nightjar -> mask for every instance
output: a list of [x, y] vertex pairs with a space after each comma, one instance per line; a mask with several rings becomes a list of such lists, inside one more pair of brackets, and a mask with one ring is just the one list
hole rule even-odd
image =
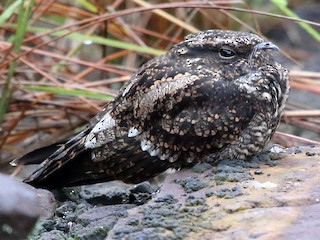
[[222, 159], [248, 159], [263, 149], [276, 130], [288, 95], [289, 85], [288, 71], [272, 59], [271, 50], [279, 50], [273, 43], [265, 41], [257, 35], [244, 32], [217, 30], [209, 30], [188, 35], [183, 42], [175, 45], [164, 55], [157, 57], [143, 65], [122, 88], [116, 98], [91, 120], [85, 129], [75, 136], [63, 143], [48, 146], [31, 152], [20, 158], [15, 160], [16, 164], [41, 163], [37, 170], [24, 181], [37, 187], [53, 188], [86, 184], [119, 179], [125, 182], [136, 183], [153, 177], [169, 168], [177, 168], [186, 167], [204, 161], [212, 163]]

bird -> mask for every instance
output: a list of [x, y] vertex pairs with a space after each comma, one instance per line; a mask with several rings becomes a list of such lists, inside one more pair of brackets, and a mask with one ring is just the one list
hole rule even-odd
[[149, 179], [171, 168], [176, 169], [193, 166], [197, 163], [206, 162], [215, 165], [219, 160], [232, 159], [247, 160], [262, 151], [273, 135], [279, 123], [289, 93], [289, 77], [288, 70], [274, 60], [273, 51], [280, 50], [276, 45], [252, 33], [229, 30], [212, 29], [187, 35], [182, 42], [172, 46], [166, 53], [147, 62], [124, 84], [113, 101], [109, 102], [96, 116], [91, 119], [83, 131], [64, 141], [35, 150], [13, 161], [15, 165], [39, 164], [36, 170], [23, 181], [36, 187], [50, 189], [90, 184], [115, 180], [136, 184]]

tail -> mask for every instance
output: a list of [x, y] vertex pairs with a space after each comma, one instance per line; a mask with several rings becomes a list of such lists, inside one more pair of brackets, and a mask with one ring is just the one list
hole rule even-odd
[[14, 160], [13, 164], [40, 164], [36, 171], [35, 171], [23, 181], [33, 186], [40, 188], [52, 189], [64, 187], [90, 184], [115, 180], [121, 180], [128, 183], [136, 183], [144, 181], [159, 174], [170, 167], [177, 167], [168, 162], [159, 159], [155, 156], [151, 157], [149, 153], [141, 150], [140, 141], [125, 136], [114, 141], [108, 145], [102, 147], [112, 150], [113, 154], [109, 156], [103, 161], [93, 161], [91, 157], [91, 150], [84, 147], [84, 141], [87, 131], [84, 131], [64, 143], [60, 143], [44, 147], [33, 151], [18, 159]]
[[51, 145], [40, 148], [30, 152], [19, 158], [13, 160], [10, 164], [13, 166], [21, 165], [40, 164], [46, 159], [53, 153], [59, 149], [61, 145], [62, 145], [66, 142], [60, 142]]
[[12, 161], [12, 165], [19, 165], [40, 164], [35, 172], [34, 172], [23, 181], [35, 187], [51, 189], [69, 186], [73, 186], [113, 180], [105, 176], [98, 173], [94, 174], [94, 170], [99, 168], [98, 164], [94, 163], [91, 159], [91, 152], [85, 149], [82, 140], [86, 132], [79, 133], [79, 134], [68, 141], [54, 144], [41, 148], [35, 150], [19, 158]]

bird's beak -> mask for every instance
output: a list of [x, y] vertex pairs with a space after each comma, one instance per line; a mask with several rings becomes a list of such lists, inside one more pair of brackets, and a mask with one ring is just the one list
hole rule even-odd
[[275, 51], [279, 51], [279, 50], [278, 46], [277, 46], [271, 42], [263, 42], [258, 44], [254, 47], [256, 51], [257, 50], [264, 50], [269, 49]]

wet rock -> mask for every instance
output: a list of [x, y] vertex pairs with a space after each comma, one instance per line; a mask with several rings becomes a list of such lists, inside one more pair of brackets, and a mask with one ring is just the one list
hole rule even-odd
[[154, 190], [150, 183], [151, 182], [146, 181], [141, 183], [140, 183], [136, 185], [132, 188], [130, 190], [131, 193], [146, 193], [151, 194], [155, 192], [155, 188]]
[[290, 154], [289, 150], [279, 145], [275, 144], [271, 146], [266, 152], [269, 159], [275, 161], [275, 160], [279, 160], [285, 157], [289, 154]]
[[129, 201], [130, 193], [129, 189], [124, 187], [118, 186], [113, 186], [109, 184], [111, 183], [103, 183], [99, 184], [96, 184], [92, 185], [84, 186], [79, 193], [80, 197], [85, 200], [89, 203], [93, 205], [112, 205], [117, 204], [128, 203]]
[[25, 239], [28, 234], [36, 222], [40, 214], [38, 206], [38, 201], [36, 191], [35, 189], [28, 185], [17, 181], [7, 176], [0, 174], [0, 239], [8, 239], [6, 240], [14, 239]]
[[130, 204], [121, 204], [123, 205], [118, 205], [98, 207], [90, 209], [78, 216], [76, 222], [79, 224], [78, 227], [72, 227], [70, 234], [78, 239], [82, 240], [89, 239], [103, 239], [116, 223], [119, 218], [127, 217], [127, 210], [135, 206]]
[[130, 193], [130, 203], [133, 203], [139, 205], [145, 204], [148, 200], [150, 200], [152, 196], [156, 191], [151, 185], [150, 182], [146, 181], [144, 182], [143, 182], [134, 186], [133, 188], [129, 189]]
[[58, 240], [56, 239], [63, 240], [67, 240], [67, 239], [63, 232], [58, 230], [52, 230], [52, 231], [44, 233], [41, 236], [33, 238], [36, 240]]
[[252, 177], [248, 169], [244, 166], [239, 165], [234, 162], [227, 163], [229, 162], [226, 161], [222, 161], [224, 162], [219, 163], [215, 171], [214, 179], [218, 184], [222, 184], [225, 182], [238, 182], [250, 179], [252, 179]]
[[166, 195], [159, 197], [154, 200], [156, 202], [161, 202], [169, 204], [177, 203], [178, 202], [178, 198], [177, 200], [172, 194], [166, 194]]
[[56, 198], [58, 200], [61, 202], [65, 201], [69, 201], [69, 200], [74, 202], [77, 203], [81, 204], [83, 201], [83, 200], [80, 195], [81, 190], [82, 192], [82, 187], [64, 187], [66, 188], [58, 189], [53, 191]]
[[81, 205], [84, 201], [92, 205], [96, 205], [100, 206], [107, 205], [123, 204], [132, 203], [138, 205], [144, 204], [151, 199], [152, 195], [157, 190], [153, 188], [149, 182], [143, 182], [136, 185], [125, 184], [118, 181], [110, 182], [89, 185], [78, 187], [65, 188], [60, 191], [56, 191], [56, 197], [62, 201], [67, 201], [69, 200]]
[[[110, 205], [97, 207], [83, 203], [78, 205], [72, 201], [68, 201], [63, 203], [56, 209], [55, 216], [51, 219], [40, 221], [37, 227], [30, 236], [30, 239], [77, 239], [81, 240], [94, 239], [104, 239], [108, 232], [117, 222], [119, 218], [123, 218], [127, 216], [127, 210], [136, 206], [132, 204]], [[57, 235], [60, 237], [53, 238]]]
[[185, 200], [186, 204], [181, 204], [170, 194], [164, 194], [142, 206], [137, 209], [132, 209], [128, 212], [129, 214], [127, 219], [134, 223], [129, 225], [128, 222], [121, 219], [113, 228], [109, 233], [107, 239], [183, 239], [191, 232], [198, 228], [194, 223], [198, 221], [207, 226], [209, 226], [205, 219], [200, 215], [209, 209], [203, 198], [199, 197], [189, 197]]
[[104, 206], [100, 207], [96, 207], [88, 210], [83, 213], [77, 217], [77, 221], [83, 225], [86, 225], [90, 223], [101, 219], [104, 218], [112, 216], [119, 217], [126, 217], [127, 215], [127, 210], [135, 206], [136, 205], [128, 204], [122, 204], [120, 205]]
[[188, 206], [193, 206], [204, 205], [205, 203], [205, 199], [202, 197], [200, 197], [188, 196], [185, 202], [185, 205]]
[[207, 189], [205, 192], [205, 196], [208, 197], [210, 197], [214, 195], [214, 191], [211, 189]]
[[197, 191], [207, 186], [206, 185], [206, 184], [201, 181], [196, 177], [185, 177], [187, 178], [176, 180], [175, 182], [179, 183], [183, 188], [186, 193], [190, 193], [196, 191]]
[[200, 164], [196, 164], [195, 167], [194, 165], [192, 169], [197, 173], [202, 173], [206, 171], [207, 170], [211, 169], [212, 167], [212, 165], [208, 163], [198, 163]]
[[234, 198], [236, 197], [244, 194], [244, 192], [241, 188], [240, 186], [235, 186], [231, 188], [221, 188], [215, 191], [217, 192], [214, 193], [217, 197], [222, 198], [229, 199]]
[[74, 212], [77, 206], [76, 203], [69, 201], [67, 202], [66, 202], [60, 206], [61, 207], [56, 208], [55, 212], [58, 217], [63, 217], [63, 218], [67, 216], [68, 215], [69, 215]]
[[135, 240], [148, 239], [163, 240], [167, 239], [169, 240], [173, 238], [169, 238], [159, 237], [160, 230], [148, 229], [147, 229], [144, 231], [143, 232], [137, 231], [137, 229], [133, 227], [122, 227], [124, 228], [117, 229], [112, 239], [122, 239]]
[[47, 231], [50, 231], [54, 229], [55, 223], [53, 220], [44, 220], [41, 224], [43, 228]]
[[73, 227], [70, 233], [72, 237], [73, 236], [77, 239], [81, 240], [98, 239], [104, 239], [108, 232], [110, 231], [117, 221], [117, 217], [113, 216], [108, 216], [95, 221], [90, 223], [86, 226], [78, 225], [78, 227]]
[[69, 229], [69, 223], [66, 219], [60, 218], [58, 218], [55, 223], [54, 225], [54, 229], [58, 230], [62, 232], [67, 232]]

